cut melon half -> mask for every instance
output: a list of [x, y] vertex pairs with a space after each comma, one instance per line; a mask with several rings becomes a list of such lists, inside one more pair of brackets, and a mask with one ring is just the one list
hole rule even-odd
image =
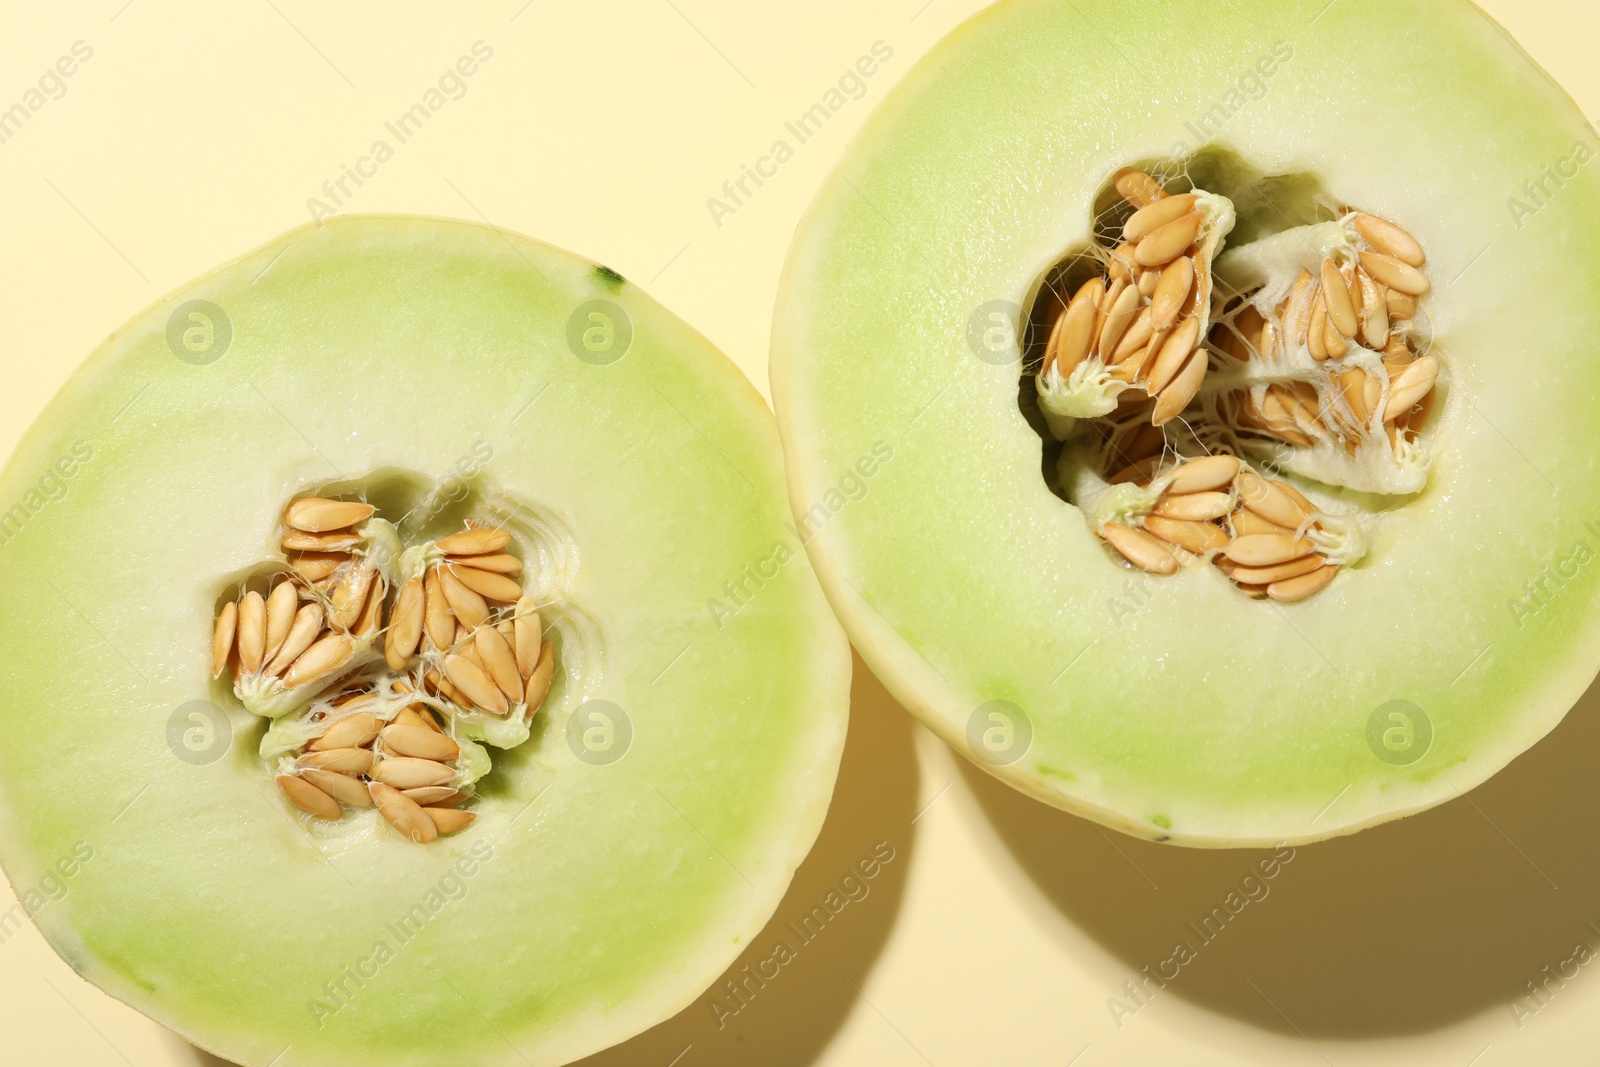
[[[771, 373], [793, 504], [824, 588], [861, 654], [912, 712], [979, 765], [1038, 799], [1142, 837], [1202, 847], [1314, 841], [1422, 810], [1468, 791], [1550, 730], [1594, 677], [1600, 661], [1600, 485], [1592, 460], [1600, 445], [1600, 148], [1573, 103], [1476, 7], [1454, 0], [1385, 4], [1006, 0], [965, 24], [923, 61], [870, 121], [802, 222], [786, 267], [774, 328]], [[858, 460], [892, 452], [864, 495], [840, 509], [816, 508]]]
[[790, 536], [776, 429], [758, 394], [706, 340], [611, 270], [502, 230], [440, 219], [344, 218], [297, 230], [192, 284], [133, 319], [91, 356], [31, 429], [1, 480], [0, 586], [0, 860], [22, 899], [45, 878], [67, 879], [68, 892], [32, 916], [52, 947], [85, 978], [205, 1048], [242, 1065], [562, 1064], [622, 1040], [682, 1009], [714, 979], [769, 917], [824, 819], [845, 735], [849, 652], [804, 556]]

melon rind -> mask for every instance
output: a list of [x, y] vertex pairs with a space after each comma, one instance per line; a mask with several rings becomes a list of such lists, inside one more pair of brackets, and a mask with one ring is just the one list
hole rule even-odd
[[[128, 323], [88, 359], [27, 435], [0, 481], [6, 507], [57, 483], [0, 546], [0, 861], [21, 896], [64, 861], [73, 869], [66, 894], [32, 916], [49, 943], [84, 977], [205, 1048], [242, 1065], [563, 1064], [633, 1035], [690, 1004], [766, 921], [820, 828], [840, 760], [847, 714], [848, 648], [798, 547], [730, 614], [708, 604], [790, 538], [776, 428], [757, 392], [712, 345], [622, 278], [558, 249], [487, 226], [442, 220], [365, 216], [298, 229], [164, 299]], [[565, 629], [557, 684], [524, 746], [496, 754], [468, 831], [417, 847], [368, 812], [346, 814], [343, 833], [308, 832], [254, 752], [262, 727], [210, 679], [210, 618], [230, 583], [272, 554], [280, 507], [295, 493], [385, 468], [434, 483], [465, 470], [484, 497], [526, 504], [570, 534], [565, 554], [529, 567], [563, 591], [545, 618]], [[192, 766], [168, 748], [168, 718], [193, 700], [214, 700], [232, 713], [233, 747], [219, 762]], [[632, 748], [609, 766], [581, 762], [563, 731], [581, 699], [608, 699], [632, 719]], [[609, 366], [578, 359], [567, 345], [569, 316], [588, 300], [608, 300], [632, 321], [632, 348]], [[173, 310], [196, 298], [224, 308], [234, 335], [223, 358], [201, 366], [178, 360], [166, 337]], [[332, 983], [351, 992], [330, 1016], [312, 1010]], [[50, 474], [79, 445], [69, 478]]]
[[[802, 222], [787, 263], [774, 325], [770, 376], [798, 514], [878, 441], [895, 452], [866, 497], [835, 516], [807, 544], [826, 592], [860, 653], [900, 700], [963, 754], [973, 711], [993, 699], [1021, 706], [1033, 727], [1031, 747], [1013, 764], [980, 766], [1039, 799], [1143, 837], [1205, 847], [1315, 841], [1427, 808], [1470, 790], [1550, 730], [1594, 677], [1600, 660], [1600, 422], [1600, 146], [1574, 104], [1477, 8], [1455, 0], [1385, 3], [1006, 0], [967, 22], [908, 74], [863, 130]], [[1041, 440], [1018, 411], [1019, 365], [986, 363], [968, 343], [973, 315], [996, 302], [1026, 309], [1049, 268], [1090, 239], [1090, 205], [1116, 168], [1196, 151], [1205, 114], [1219, 116], [1215, 140], [1267, 174], [1314, 172], [1334, 196], [1410, 228], [1425, 246], [1435, 287], [1425, 305], [1451, 387], [1436, 413], [1438, 450], [1426, 490], [1378, 516], [1365, 559], [1308, 602], [1284, 606], [1247, 601], [1211, 566], [1162, 580], [1117, 566], [1074, 508], [1050, 492], [1041, 474]], [[1406, 766], [1379, 758], [1367, 741], [1368, 721], [1392, 700], [1414, 703], [1432, 724], [1432, 747]], [[1538, 180], [1558, 167], [1562, 185], [1530, 212], [1524, 183]]]

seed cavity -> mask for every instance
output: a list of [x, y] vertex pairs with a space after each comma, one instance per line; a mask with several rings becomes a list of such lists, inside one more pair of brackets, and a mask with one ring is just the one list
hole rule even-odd
[[477, 522], [435, 541], [402, 549], [396, 529], [364, 501], [304, 495], [285, 506], [278, 540], [285, 553], [275, 574], [244, 583], [219, 609], [209, 638], [212, 677], [227, 675], [244, 708], [270, 722], [260, 752], [282, 796], [292, 808], [326, 824], [374, 807], [386, 825], [418, 844], [465, 830], [475, 822], [476, 783], [492, 768], [486, 744], [505, 749], [527, 741], [530, 722], [548, 696], [556, 676], [556, 643], [545, 638], [538, 604], [524, 584], [525, 566], [509, 529]]
[[[1224, 251], [1225, 240], [1239, 221], [1231, 200], [1200, 188], [1170, 189], [1146, 170], [1123, 167], [1111, 180], [1120, 201], [1096, 224], [1097, 243], [1053, 271], [1030, 320], [1049, 329], [1038, 358], [1035, 382], [1040, 416], [1061, 446], [1057, 468], [1059, 491], [1077, 506], [1116, 559], [1153, 574], [1170, 575], [1207, 560], [1248, 597], [1290, 603], [1312, 597], [1365, 555], [1372, 518], [1343, 492], [1405, 495], [1423, 488], [1432, 454], [1425, 436], [1446, 374], [1420, 310], [1431, 288], [1421, 244], [1401, 227], [1379, 216], [1318, 201], [1318, 221], [1276, 227], [1253, 220], [1250, 241]], [[1318, 503], [1295, 484], [1317, 487]]]

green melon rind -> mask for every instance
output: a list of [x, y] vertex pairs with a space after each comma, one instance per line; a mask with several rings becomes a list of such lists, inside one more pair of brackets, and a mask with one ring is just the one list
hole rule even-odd
[[[836, 775], [847, 717], [849, 651], [799, 550], [741, 609], [717, 623], [707, 601], [788, 535], [775, 427], [757, 392], [709, 343], [640, 291], [573, 255], [497, 229], [437, 219], [343, 218], [292, 232], [151, 306], [104, 343], [50, 405], [0, 477], [0, 500], [22, 503], [55, 461], [85, 439], [93, 455], [0, 549], [8, 607], [0, 625], [0, 861], [23, 895], [81, 842], [93, 856], [74, 868], [67, 895], [33, 916], [45, 938], [83, 976], [203, 1047], [240, 1064], [560, 1064], [622, 1040], [690, 1004], [767, 920], [820, 827]], [[370, 830], [320, 857], [259, 768], [243, 711], [231, 752], [211, 766], [187, 766], [167, 751], [167, 716], [185, 701], [210, 698], [209, 621], [225, 579], [268, 557], [278, 509], [289, 494], [380, 463], [438, 477], [482, 439], [496, 450], [482, 483], [550, 509], [574, 531], [582, 560], [570, 596], [604, 638], [605, 678], [592, 693], [630, 710], [634, 747], [609, 768], [580, 763], [561, 738], [576, 699], [555, 692], [526, 747], [495, 758], [500, 785], [479, 801], [476, 826], [427, 848], [406, 844], [368, 813]], [[591, 367], [566, 350], [567, 316], [588, 299], [613, 300], [633, 320], [634, 345], [620, 363]], [[224, 306], [234, 325], [232, 348], [208, 367], [179, 362], [164, 339], [172, 309], [196, 297]], [[320, 1029], [307, 1002], [382, 941], [395, 953]], [[429, 917], [405, 944], [386, 925], [421, 902]], [[440, 881], [488, 842], [493, 855], [451, 883]]]
[[[1073, 5], [1010, 0], [968, 21], [913, 70], [873, 116], [801, 224], [786, 267], [774, 326], [771, 379], [797, 515], [877, 440], [892, 442], [894, 464], [807, 543], [821, 582], [858, 649], [901, 702], [964, 754], [968, 716], [985, 700], [1008, 699], [1030, 712], [1034, 745], [1015, 765], [984, 768], [1033, 796], [1143, 837], [1211, 847], [1319, 840], [1430, 807], [1470, 789], [1550, 730], [1594, 677], [1599, 660], [1600, 480], [1594, 477], [1594, 406], [1600, 387], [1600, 164], [1589, 158], [1551, 204], [1517, 225], [1507, 201], [1545, 166], [1597, 140], [1570, 101], [1476, 7], [1440, 0], [1388, 4], [1103, 2]], [[1230, 116], [1222, 138], [1267, 173], [1315, 169], [1335, 194], [1412, 227], [1431, 255], [1431, 319], [1455, 387], [1437, 418], [1442, 447], [1428, 490], [1378, 528], [1370, 557], [1310, 602], [1280, 608], [1246, 602], [1206, 567], [1149, 586], [1148, 605], [1113, 621], [1108, 605], [1135, 575], [1112, 565], [1075, 510], [1049, 493], [1040, 475], [1040, 442], [1017, 410], [1018, 367], [985, 365], [966, 347], [968, 316], [992, 299], [1026, 307], [1040, 277], [1065, 251], [1088, 240], [1088, 205], [1116, 166], [1171, 154], [1188, 117], [1203, 114], [1281, 41], [1292, 45], [1265, 92]], [[1390, 698], [1423, 706], [1436, 731], [1428, 756], [1406, 768], [1380, 762], [1365, 744], [1367, 718]], [[1562, 560], [1573, 573], [1536, 613], [1514, 621], [1510, 606], [1526, 582]]]

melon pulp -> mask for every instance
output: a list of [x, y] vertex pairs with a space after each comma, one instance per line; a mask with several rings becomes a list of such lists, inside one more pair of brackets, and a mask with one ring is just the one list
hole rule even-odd
[[[983, 768], [1039, 799], [1142, 837], [1204, 847], [1300, 842], [1346, 833], [1443, 802], [1478, 784], [1551, 729], [1593, 678], [1600, 660], [1600, 486], [1593, 457], [1600, 439], [1600, 196], [1594, 132], [1563, 94], [1477, 8], [1456, 1], [1363, 5], [1008, 0], [967, 22], [913, 72], [871, 120], [803, 221], [788, 260], [773, 332], [772, 379], [794, 510], [801, 515], [875, 442], [894, 448], [870, 493], [818, 527], [807, 545], [828, 596], [862, 655], [908, 709]], [[1252, 601], [1208, 563], [1161, 578], [1121, 564], [1059, 483], [1052, 445], [1024, 413], [1035, 395], [1027, 312], [1061, 262], [1093, 243], [1096, 212], [1115, 176], [1126, 167], [1244, 173], [1226, 192], [1238, 214], [1227, 247], [1257, 248], [1317, 218], [1296, 213], [1317, 191], [1402, 226], [1425, 246], [1434, 287], [1424, 300], [1431, 340], [1450, 383], [1428, 420], [1426, 478], [1413, 487], [1385, 468], [1374, 493], [1340, 483], [1330, 465], [1279, 463], [1277, 475], [1327, 507], [1360, 520], [1363, 552], [1317, 595], [1293, 605]], [[986, 341], [996, 319], [1020, 339], [1002, 359]]]
[[[717, 976], [768, 918], [822, 823], [843, 744], [849, 671], [847, 649], [802, 553], [782, 553], [738, 611], [710, 612], [707, 602], [785, 539], [784, 484], [774, 426], [757, 393], [707, 341], [613, 272], [529, 239], [473, 224], [406, 218], [346, 218], [295, 231], [181, 290], [132, 320], [88, 359], [26, 437], [0, 483], [8, 511], [0, 567], [8, 608], [0, 619], [0, 860], [19, 890], [71, 859], [71, 892], [34, 917], [49, 942], [82, 976], [205, 1048], [240, 1064], [561, 1064], [628, 1037], [683, 1008]], [[473, 825], [420, 847], [366, 810], [317, 824], [286, 803], [258, 749], [268, 724], [242, 707], [227, 677], [212, 681], [211, 621], [219, 605], [276, 558], [284, 504], [308, 493], [367, 500], [423, 544], [479, 519], [511, 530], [557, 651], [555, 678], [526, 742], [498, 751], [472, 805]]]

